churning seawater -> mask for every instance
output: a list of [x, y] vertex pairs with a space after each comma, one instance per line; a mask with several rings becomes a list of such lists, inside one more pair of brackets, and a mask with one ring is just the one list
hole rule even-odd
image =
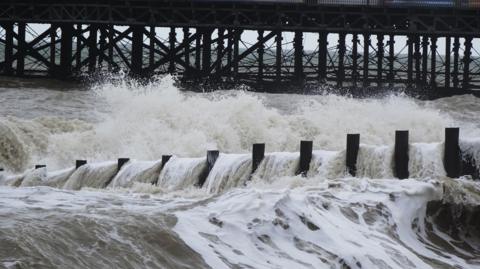
[[[8, 79], [0, 81], [0, 166], [5, 169], [0, 175], [0, 267], [11, 268], [362, 268], [480, 268], [480, 183], [469, 178], [451, 179], [446, 177], [442, 161], [444, 127], [461, 127], [461, 148], [480, 162], [480, 100], [469, 95], [422, 101], [400, 94], [359, 99], [319, 91], [318, 95], [272, 94], [253, 93], [239, 90], [204, 93], [184, 92], [175, 87], [173, 77], [164, 77], [146, 85], [126, 79], [108, 80], [87, 88], [54, 82]], [[392, 172], [394, 130], [410, 130], [410, 180], [396, 180]], [[346, 133], [361, 133], [361, 145], [357, 163], [358, 174], [355, 179], [344, 172]], [[296, 176], [299, 140], [314, 140], [314, 153], [307, 177]], [[219, 148], [221, 154], [202, 188], [194, 186], [205, 167], [205, 151]], [[251, 145], [259, 142], [266, 142], [267, 154], [255, 173], [251, 177]], [[117, 174], [115, 159], [128, 156], [130, 160]], [[88, 164], [74, 170], [75, 159], [88, 159]], [[162, 169], [160, 159], [165, 153], [174, 155]], [[33, 164], [46, 164], [48, 168], [32, 169]]]

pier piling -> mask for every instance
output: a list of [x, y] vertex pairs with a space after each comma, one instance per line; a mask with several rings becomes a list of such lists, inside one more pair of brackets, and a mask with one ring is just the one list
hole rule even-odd
[[214, 165], [219, 156], [219, 151], [217, 150], [210, 150], [208, 151], [207, 152], [206, 165], [205, 169], [200, 176], [199, 179], [197, 186], [200, 188], [202, 188], [209, 174], [213, 168]]

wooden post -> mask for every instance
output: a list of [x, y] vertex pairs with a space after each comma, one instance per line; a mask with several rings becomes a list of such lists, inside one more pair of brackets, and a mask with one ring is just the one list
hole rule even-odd
[[26, 24], [24, 23], [18, 23], [17, 44], [18, 47], [17, 52], [17, 62], [16, 71], [18, 76], [24, 76], [25, 66], [26, 46], [26, 42], [25, 38], [26, 32]]
[[347, 171], [350, 175], [355, 176], [356, 176], [356, 166], [359, 148], [360, 138], [360, 134], [347, 134], [346, 156], [346, 165]]
[[211, 150], [207, 151], [207, 161], [206, 159], [207, 164], [206, 168], [200, 176], [199, 179], [197, 186], [200, 188], [202, 188], [206, 180], [216, 161], [219, 156], [219, 151], [217, 150]]
[[82, 166], [87, 164], [87, 160], [76, 160], [75, 169], [77, 169], [81, 167]]
[[296, 175], [300, 174], [305, 177], [306, 177], [308, 171], [310, 166], [311, 158], [312, 160], [313, 141], [301, 141], [300, 146], [300, 157], [299, 168]]
[[128, 162], [129, 162], [130, 159], [128, 158], [119, 158], [117, 162], [117, 171], [120, 171], [123, 166]]
[[[161, 164], [161, 170], [163, 169], [167, 162], [171, 159], [172, 155], [162, 155]], [[156, 177], [154, 181], [153, 180], [152, 185], [158, 185], [158, 183], [159, 177]]]
[[13, 23], [8, 23], [4, 25], [5, 29], [5, 45], [4, 54], [5, 52], [4, 61], [4, 69], [5, 75], [12, 75], [13, 73], [13, 64], [14, 58], [13, 51], [14, 41], [13, 43], [14, 37]]
[[460, 159], [459, 136], [459, 128], [446, 128], [445, 131], [444, 159], [444, 165], [447, 176], [451, 178], [455, 178], [459, 177], [460, 173]]
[[133, 75], [137, 76], [141, 76], [143, 72], [143, 45], [144, 47], [143, 38], [143, 34], [144, 28], [143, 26], [139, 26], [135, 25], [137, 26], [131, 26], [132, 31], [131, 58], [131, 71]]
[[253, 174], [257, 169], [264, 157], [265, 153], [265, 144], [263, 143], [256, 143], [258, 144], [253, 144], [252, 151], [252, 169], [251, 174]]
[[46, 165], [35, 165], [34, 169], [35, 167], [35, 169], [46, 168]]
[[406, 131], [396, 131], [395, 136], [395, 140], [394, 163], [394, 173], [397, 178], [401, 179], [405, 179], [409, 177], [409, 172], [408, 168], [409, 160], [409, 131], [405, 130]]
[[62, 78], [66, 78], [71, 76], [72, 66], [72, 51], [73, 33], [74, 29], [72, 24], [65, 23], [61, 27], [61, 37], [60, 60], [60, 69], [58, 73], [56, 72], [58, 77], [59, 76]]

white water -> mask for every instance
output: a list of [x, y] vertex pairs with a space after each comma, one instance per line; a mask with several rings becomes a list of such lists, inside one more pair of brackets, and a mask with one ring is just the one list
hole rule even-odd
[[[480, 268], [480, 233], [463, 222], [462, 231], [456, 234], [445, 229], [438, 218], [427, 210], [429, 201], [440, 201], [459, 207], [475, 208], [480, 202], [480, 183], [469, 180], [453, 180], [446, 178], [442, 160], [444, 127], [461, 126], [461, 150], [480, 161], [480, 127], [473, 111], [480, 113], [480, 107], [467, 96], [422, 102], [401, 95], [378, 98], [356, 99], [328, 94], [317, 96], [256, 94], [244, 92], [184, 93], [176, 89], [169, 78], [144, 86], [124, 81], [119, 84], [101, 84], [92, 91], [72, 92], [72, 103], [58, 92], [37, 91], [46, 107], [55, 107], [50, 111], [37, 106], [26, 115], [21, 111], [32, 105], [19, 97], [17, 108], [7, 105], [6, 117], [0, 118], [0, 165], [8, 170], [0, 175], [0, 267], [43, 268], [338, 268]], [[410, 129], [409, 180], [392, 179], [394, 130]], [[345, 168], [345, 137], [347, 133], [361, 133], [361, 144], [357, 164], [357, 178], [348, 177]], [[297, 176], [300, 140], [314, 140], [314, 150], [307, 177]], [[201, 189], [196, 185], [206, 167], [205, 151], [218, 148], [221, 153]], [[266, 142], [267, 152], [255, 173], [251, 175], [251, 144]], [[133, 158], [118, 171], [116, 160], [119, 156]], [[159, 158], [164, 154], [175, 154], [162, 169]], [[76, 159], [87, 159], [89, 163], [76, 170], [72, 167]], [[46, 163], [47, 169], [27, 169], [37, 163]]]

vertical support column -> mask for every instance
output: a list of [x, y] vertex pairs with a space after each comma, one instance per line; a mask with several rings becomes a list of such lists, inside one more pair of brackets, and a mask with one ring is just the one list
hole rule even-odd
[[103, 63], [106, 59], [105, 58], [105, 54], [104, 52], [106, 48], [106, 42], [107, 36], [106, 29], [106, 25], [100, 25], [99, 28], [100, 32], [99, 45], [98, 64], [98, 66], [102, 71], [103, 67]]
[[394, 69], [395, 53], [394, 48], [395, 42], [395, 38], [393, 34], [392, 33], [389, 37], [388, 45], [389, 47], [389, 58], [388, 56], [389, 70], [388, 75], [389, 85], [392, 86], [394, 85]]
[[460, 173], [460, 159], [459, 136], [459, 128], [446, 128], [445, 131], [444, 157], [444, 165], [447, 176], [451, 178], [455, 178], [459, 177]]
[[109, 39], [108, 48], [108, 62], [109, 62], [108, 66], [108, 70], [111, 71], [113, 70], [114, 64], [114, 57], [113, 53], [115, 44], [114, 35], [115, 37], [115, 31], [114, 26], [113, 24], [109, 24], [108, 27], [108, 41]]
[[459, 54], [459, 48], [460, 46], [459, 37], [454, 37], [453, 50], [454, 59], [453, 66], [453, 86], [456, 90], [458, 87], [459, 81], [458, 76]]
[[464, 42], [465, 48], [463, 62], [463, 80], [462, 87], [463, 89], [467, 89], [469, 88], [470, 80], [470, 70], [471, 56], [472, 42], [472, 38], [473, 37], [469, 36], [465, 38], [465, 44]]
[[131, 26], [132, 30], [132, 40], [131, 67], [131, 71], [134, 76], [141, 76], [143, 72], [143, 26]]
[[232, 59], [233, 53], [233, 31], [232, 29], [228, 29], [227, 33], [228, 37], [227, 44], [227, 65], [229, 68], [228, 72], [230, 76], [231, 70]]
[[345, 79], [345, 74], [344, 61], [346, 49], [345, 40], [345, 33], [339, 33], [338, 48], [338, 65], [337, 82], [337, 86], [342, 87], [343, 83]]
[[281, 82], [281, 78], [282, 58], [282, 49], [283, 51], [282, 45], [282, 41], [283, 39], [281, 30], [277, 30], [276, 33], [275, 41], [276, 43], [276, 49], [275, 66], [276, 70], [275, 68], [276, 81], [277, 83]]
[[218, 29], [217, 48], [217, 53], [216, 51], [217, 56], [216, 63], [216, 71], [217, 75], [219, 75], [221, 71], [223, 63], [223, 59], [224, 43], [224, 34], [225, 30], [220, 28], [221, 29]]
[[88, 72], [91, 73], [95, 72], [97, 63], [97, 38], [98, 26], [94, 24], [91, 24], [90, 26], [88, 42], [88, 58], [89, 56]]
[[76, 31], [76, 52], [75, 63], [75, 67], [77, 71], [80, 71], [82, 58], [82, 42], [80, 38], [81, 37], [83, 36], [82, 24], [77, 24]]
[[187, 76], [188, 74], [188, 70], [190, 67], [190, 55], [189, 51], [190, 49], [190, 45], [189, 41], [190, 35], [189, 29], [188, 27], [184, 27], [183, 30], [183, 38], [184, 56], [184, 60], [186, 67], [185, 71], [184, 76]]
[[219, 151], [215, 150], [211, 150], [207, 151], [206, 165], [205, 169], [199, 177], [199, 180], [197, 184], [195, 185], [198, 186], [200, 188], [202, 188], [209, 174], [213, 168], [217, 159], [218, 159], [219, 155]]
[[18, 48], [17, 51], [17, 68], [16, 73], [19, 77], [24, 75], [24, 71], [26, 48], [26, 43], [25, 39], [26, 31], [26, 24], [24, 23], [18, 23], [17, 44]]
[[195, 64], [196, 74], [198, 74], [200, 72], [201, 68], [201, 43], [202, 31], [198, 28], [196, 28], [195, 50]]
[[303, 32], [299, 31], [295, 31], [294, 42], [294, 75], [296, 82], [300, 82], [299, 83], [303, 82], [304, 78], [303, 67]]
[[318, 66], [318, 75], [319, 81], [326, 81], [327, 77], [327, 70], [328, 42], [327, 38], [328, 34], [327, 33], [323, 31], [319, 33], [318, 45], [319, 45]]
[[414, 43], [414, 38], [411, 34], [410, 36], [409, 34], [407, 42], [408, 50], [408, 57], [407, 62], [408, 60], [407, 67], [407, 78], [408, 82], [406, 83], [410, 84], [413, 80], [413, 63], [414, 57], [413, 48], [415, 41]]
[[353, 85], [356, 86], [357, 86], [358, 73], [358, 41], [358, 34], [353, 34], [352, 43], [352, 75]]
[[4, 52], [5, 56], [4, 71], [6, 75], [12, 75], [13, 73], [13, 40], [14, 36], [13, 23], [6, 23], [4, 26], [6, 32], [5, 37], [5, 50]]
[[424, 86], [427, 85], [427, 81], [428, 65], [428, 47], [429, 43], [428, 40], [428, 36], [424, 35], [423, 37], [422, 44], [422, 78], [421, 78], [423, 87]]
[[149, 73], [153, 74], [154, 73], [155, 57], [155, 41], [156, 35], [155, 26], [151, 25], [149, 31], [149, 64], [148, 62], [149, 69]]
[[377, 37], [377, 86], [381, 86], [382, 84], [383, 72], [383, 68], [384, 48], [384, 35], [382, 34], [378, 34]]
[[437, 38], [436, 36], [432, 36], [431, 39], [431, 68], [430, 73], [431, 71], [430, 78], [430, 85], [432, 89], [435, 89], [437, 85], [436, 80], [436, 64], [437, 44]]
[[417, 86], [420, 82], [421, 76], [421, 64], [420, 59], [421, 61], [420, 42], [420, 37], [417, 35], [415, 35], [414, 42], [414, 48], [415, 50], [414, 54], [415, 62], [415, 79]]
[[264, 64], [264, 45], [263, 40], [262, 42], [264, 36], [264, 32], [263, 30], [259, 30], [258, 33], [257, 42], [259, 42], [260, 43], [257, 50], [258, 56], [258, 67], [257, 82], [261, 83], [263, 82]]
[[202, 34], [203, 34], [203, 39], [202, 68], [204, 76], [208, 76], [209, 74], [211, 63], [211, 40], [212, 30], [210, 29], [205, 29]]
[[56, 25], [52, 24], [51, 23], [49, 32], [50, 36], [50, 62], [49, 71], [50, 75], [54, 76], [56, 71], [56, 29], [57, 29]]
[[238, 29], [235, 30], [234, 39], [234, 50], [233, 63], [234, 81], [236, 82], [238, 78], [239, 68], [239, 47], [241, 38], [242, 30]]
[[61, 26], [61, 33], [62, 31], [61, 39], [60, 62], [60, 70], [59, 75], [63, 78], [71, 76], [72, 66], [72, 54], [73, 28], [73, 24], [67, 23]]
[[169, 69], [168, 67], [169, 73], [175, 73], [176, 69], [175, 62], [176, 52], [175, 48], [176, 42], [176, 36], [175, 27], [171, 27], [170, 29], [169, 36]]
[[370, 34], [366, 33], [364, 35], [364, 43], [363, 62], [363, 85], [364, 87], [368, 87], [369, 85], [369, 49], [371, 41], [370, 38]]
[[451, 72], [451, 55], [450, 57], [451, 49], [451, 37], [449, 36], [448, 35], [445, 39], [445, 83], [445, 88], [450, 88]]

